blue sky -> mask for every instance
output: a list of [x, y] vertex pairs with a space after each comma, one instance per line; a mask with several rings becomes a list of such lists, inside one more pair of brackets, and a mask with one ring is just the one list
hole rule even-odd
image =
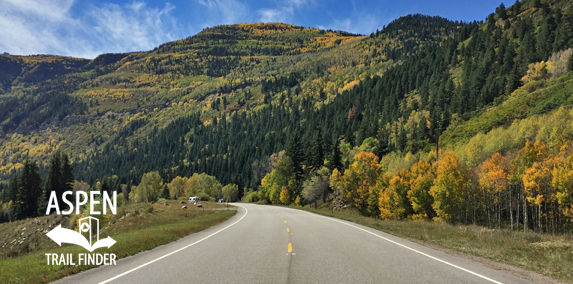
[[[89, 0], [0, 0], [0, 52], [7, 52], [11, 54], [54, 54], [90, 58], [102, 53], [150, 50], [162, 43], [187, 37], [197, 33], [206, 27], [224, 24], [231, 24], [249, 22], [282, 22], [309, 27], [343, 30], [355, 33], [368, 34], [397, 18], [404, 15], [418, 13], [430, 15], [438, 15], [449, 19], [467, 21], [482, 20], [500, 4], [500, 0], [447, 0], [443, 1], [411, 0], [346, 1], [335, 0], [185, 0], [168, 2], [153, 0], [129, 0], [123, 1]], [[509, 7], [513, 1], [505, 3]]]

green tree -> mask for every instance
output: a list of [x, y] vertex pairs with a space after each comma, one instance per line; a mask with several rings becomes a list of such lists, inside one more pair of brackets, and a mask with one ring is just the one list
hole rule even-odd
[[170, 195], [169, 190], [167, 184], [164, 184], [163, 186], [163, 190], [160, 197], [166, 199], [170, 199]]
[[61, 151], [56, 151], [52, 156], [49, 162], [49, 165], [47, 177], [45, 189], [46, 189], [45, 193], [49, 196], [51, 192], [55, 192], [58, 204], [60, 210], [64, 209], [65, 204], [63, 203], [62, 196], [64, 192], [64, 187], [63, 183], [64, 180], [62, 170], [61, 155]]
[[311, 145], [311, 164], [314, 170], [317, 170], [324, 165], [324, 156], [323, 139], [322, 132], [320, 127], [318, 127]]
[[226, 184], [222, 189], [223, 197], [226, 202], [233, 202], [237, 201], [238, 196], [239, 192], [238, 187], [236, 184]]
[[42, 186], [41, 188], [42, 181], [40, 175], [40, 170], [36, 162], [26, 158], [20, 177], [18, 184], [18, 192], [16, 198], [16, 219], [21, 219], [36, 216], [38, 208], [38, 200], [42, 192]]
[[569, 71], [573, 71], [573, 53], [572, 53], [568, 60], [567, 69]]
[[157, 171], [147, 172], [149, 173], [144, 174], [139, 185], [130, 194], [130, 200], [137, 202], [153, 202], [157, 201], [160, 195], [163, 188], [163, 181], [161, 177]]
[[291, 159], [294, 172], [297, 180], [301, 180], [303, 175], [303, 171], [304, 153], [302, 143], [299, 135], [295, 134], [292, 138], [287, 145], [285, 154]]
[[343, 170], [342, 169], [342, 154], [340, 148], [340, 139], [335, 139], [331, 149], [331, 152], [328, 163], [328, 167], [332, 172], [335, 168], [339, 171]]

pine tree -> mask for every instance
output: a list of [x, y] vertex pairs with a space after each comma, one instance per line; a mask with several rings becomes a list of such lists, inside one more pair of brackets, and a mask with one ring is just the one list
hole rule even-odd
[[314, 139], [311, 146], [311, 166], [312, 164], [314, 170], [316, 170], [323, 166], [324, 162], [324, 158], [323, 139], [322, 132], [320, 127], [319, 126], [315, 134]]
[[496, 12], [500, 19], [505, 20], [507, 17], [506, 8], [504, 4], [502, 2], [499, 7], [496, 10]]
[[62, 209], [64, 205], [65, 205], [61, 199], [64, 191], [63, 182], [63, 176], [61, 170], [61, 153], [57, 150], [52, 156], [50, 160], [49, 165], [46, 183], [45, 187], [46, 193], [49, 196], [51, 192], [55, 192], [57, 197], [58, 203], [59, 208]]
[[48, 205], [49, 197], [46, 191], [47, 190], [42, 190], [42, 191], [39, 198], [38, 199], [38, 205], [37, 214], [38, 216], [42, 216], [46, 214], [46, 210]]
[[42, 191], [41, 186], [42, 183], [40, 175], [40, 171], [36, 161], [32, 161], [28, 158], [24, 161], [24, 166], [20, 177], [19, 186], [16, 201], [18, 205], [18, 209], [16, 217], [18, 219], [22, 219], [36, 216], [38, 208], [38, 199], [41, 195]]
[[292, 138], [287, 145], [285, 154], [291, 158], [293, 165], [293, 169], [297, 180], [300, 180], [302, 178], [303, 174], [302, 166], [304, 161], [304, 152], [299, 134], [295, 134]]
[[569, 58], [567, 66], [568, 71], [573, 71], [573, 52]]
[[159, 197], [166, 199], [170, 199], [170, 195], [169, 190], [167, 186], [167, 184], [164, 184], [163, 190], [161, 196]]
[[328, 166], [331, 171], [335, 170], [333, 169], [338, 169], [339, 172], [341, 172], [343, 167], [342, 162], [342, 154], [340, 150], [340, 139], [336, 139], [332, 146], [331, 153]]
[[[62, 191], [64, 192], [69, 191], [73, 191], [73, 187], [75, 180], [75, 178], [73, 172], [73, 168], [71, 164], [70, 160], [67, 154], [65, 154], [65, 153], [61, 155], [61, 160], [62, 166], [61, 170], [62, 178]], [[75, 195], [73, 194], [68, 196], [68, 200], [69, 200], [73, 203], [75, 203]], [[62, 207], [59, 208], [62, 209]]]
[[516, 16], [519, 15], [521, 11], [521, 2], [518, 0], [516, 0], [512, 8], [512, 12], [514, 17], [518, 17]]

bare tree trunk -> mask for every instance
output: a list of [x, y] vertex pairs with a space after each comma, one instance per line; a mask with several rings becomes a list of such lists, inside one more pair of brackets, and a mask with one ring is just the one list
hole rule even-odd
[[544, 232], [542, 230], [542, 217], [541, 210], [541, 206], [539, 203], [538, 208], [538, 217], [539, 231], [540, 233]]
[[512, 203], [512, 189], [510, 186], [509, 195], [509, 205], [510, 221], [510, 227], [513, 232], [513, 220]]
[[520, 209], [519, 207], [520, 203], [520, 194], [518, 191], [517, 196], [516, 203], [517, 207], [516, 214], [516, 229], [519, 230], [519, 225]]
[[523, 198], [524, 202], [524, 211], [523, 209], [524, 213], [524, 232], [527, 233], [528, 226], [527, 222], [528, 224], [527, 215], [527, 202], [524, 194]]

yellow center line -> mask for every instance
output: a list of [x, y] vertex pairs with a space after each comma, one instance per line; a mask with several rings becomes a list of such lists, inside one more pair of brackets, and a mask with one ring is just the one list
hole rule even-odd
[[280, 217], [283, 218], [283, 216]]
[[290, 232], [290, 230], [291, 229], [287, 228], [287, 232]]
[[286, 219], [284, 222], [285, 223], [287, 223]]
[[288, 245], [288, 252], [291, 253], [292, 251], [292, 245], [290, 242]]

